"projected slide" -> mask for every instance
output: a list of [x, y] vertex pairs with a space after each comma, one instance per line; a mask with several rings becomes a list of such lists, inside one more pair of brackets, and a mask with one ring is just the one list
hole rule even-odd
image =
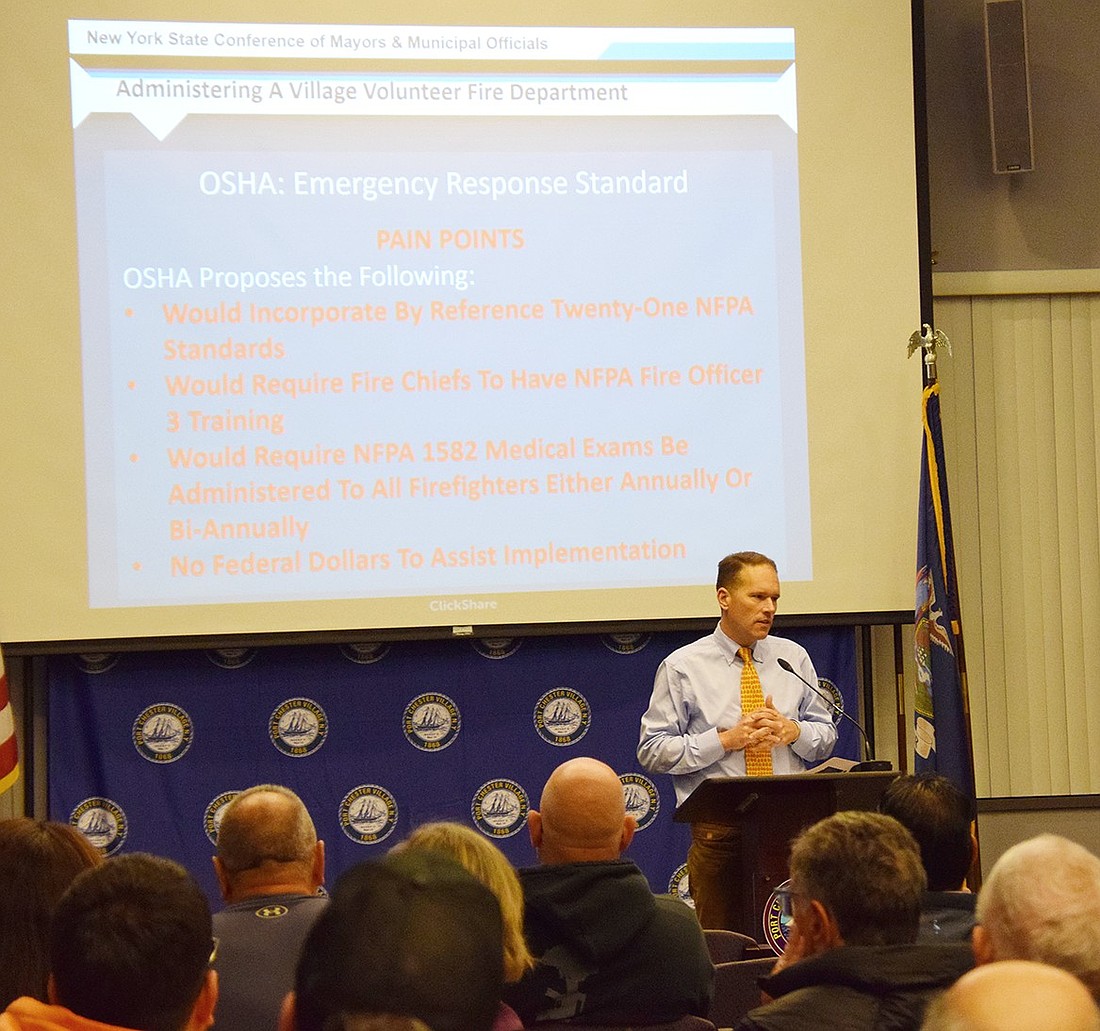
[[[740, 545], [774, 555], [787, 580], [812, 579], [793, 30], [574, 29], [237, 25], [71, 21], [69, 26], [80, 271], [90, 606], [103, 607], [354, 598], [422, 598], [425, 623], [504, 615], [507, 594], [706, 584], [720, 555]], [[344, 57], [372, 59], [348, 72]]]

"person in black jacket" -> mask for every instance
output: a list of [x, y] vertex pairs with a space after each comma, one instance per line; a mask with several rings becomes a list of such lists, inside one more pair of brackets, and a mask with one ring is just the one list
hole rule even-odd
[[792, 921], [787, 948], [770, 976], [761, 980], [762, 990], [773, 1001], [751, 1011], [736, 1025], [737, 1031], [805, 1031], [827, 1029], [850, 1031], [914, 1031], [920, 1026], [926, 1004], [933, 995], [946, 988], [973, 965], [973, 956], [967, 944], [917, 943], [921, 897], [927, 883], [918, 848], [911, 834], [896, 819], [879, 813], [847, 811], [834, 814], [803, 832], [791, 847], [789, 888], [783, 892]]
[[587, 1024], [653, 1024], [708, 1013], [714, 972], [700, 925], [692, 910], [678, 899], [655, 896], [637, 865], [621, 857], [636, 830], [633, 818], [626, 815], [621, 781], [609, 766], [592, 758], [577, 758], [558, 767], [546, 783], [539, 809], [529, 813], [529, 833], [541, 865], [519, 871], [525, 899], [525, 934], [537, 965], [515, 985], [505, 987], [504, 998], [526, 1023], [582, 1017]]
[[400, 1027], [400, 1018], [415, 1018], [433, 1031], [492, 1031], [499, 1006], [503, 967], [502, 921], [499, 901], [493, 892], [448, 855], [427, 849], [390, 853], [380, 860], [357, 863], [338, 878], [329, 904], [313, 924], [302, 947], [294, 977], [294, 989], [283, 1002], [276, 1031], [355, 1031], [383, 1015]]
[[974, 818], [974, 803], [949, 778], [933, 773], [897, 776], [887, 787], [880, 801], [879, 810], [895, 818], [912, 833], [920, 849], [922, 862], [928, 879], [927, 889], [922, 896], [919, 940], [957, 941], [969, 942], [975, 922], [976, 895], [966, 889], [965, 884], [968, 872], [977, 855], [977, 842], [971, 829]]

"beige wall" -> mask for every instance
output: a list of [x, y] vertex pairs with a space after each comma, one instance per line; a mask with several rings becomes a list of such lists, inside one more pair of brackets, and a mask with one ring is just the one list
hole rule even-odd
[[1039, 808], [1048, 800], [1019, 800], [1019, 808], [1003, 808], [991, 811], [979, 805], [979, 834], [983, 877], [987, 875], [994, 862], [1013, 844], [1042, 833], [1054, 833], [1078, 842], [1096, 855], [1100, 855], [1100, 800], [1092, 808], [1052, 809]]
[[[1100, 231], [1100, 133], [1100, 81], [1095, 74], [1095, 56], [1100, 50], [1100, 6], [1093, 0], [1026, 0], [1036, 171], [1012, 176], [992, 173], [981, 0], [925, 0], [932, 245], [936, 255], [936, 325], [953, 338], [955, 357], [940, 362], [944, 428], [974, 720], [978, 795], [993, 798], [1100, 794], [1100, 665], [1091, 662], [1100, 619], [1093, 554], [1100, 546], [1097, 490], [1100, 386]], [[1015, 840], [1048, 829], [1072, 836], [1100, 852], [1100, 819], [1091, 811], [989, 812], [982, 816], [984, 866]]]
[[983, 0], [925, 0], [932, 246], [937, 253], [937, 270], [951, 272], [993, 269], [1075, 269], [1100, 267], [1100, 133], [1095, 129], [1100, 108], [1100, 79], [1094, 70], [1100, 49], [1100, 5], [1094, 0], [1026, 0], [1035, 166], [1034, 172], [1006, 175], [993, 174], [984, 55]]

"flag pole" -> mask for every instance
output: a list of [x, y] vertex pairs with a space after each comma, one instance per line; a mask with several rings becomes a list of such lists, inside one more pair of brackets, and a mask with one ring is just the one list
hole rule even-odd
[[[932, 268], [935, 263], [935, 252], [932, 247], [927, 100], [927, 56], [925, 44], [925, 0], [910, 0], [914, 84], [914, 119], [919, 293], [921, 329], [910, 337], [909, 355], [919, 346], [924, 355], [922, 370], [922, 419], [925, 447], [931, 449], [937, 442], [929, 431], [928, 411], [930, 400], [939, 432], [939, 405], [936, 353], [938, 346], [950, 353], [950, 343], [945, 335], [933, 329], [934, 319]], [[953, 543], [944, 550], [950, 551], [950, 570], [942, 573], [952, 592], [944, 591], [945, 600], [954, 599], [952, 618], [955, 649], [952, 666], [946, 671], [953, 684], [957, 673], [958, 706], [952, 706], [950, 717], [961, 717], [957, 734], [959, 746], [966, 749], [966, 769], [960, 771], [955, 763], [955, 781], [965, 788], [975, 807], [974, 838], [977, 847], [976, 797], [970, 708], [953, 547]], [[928, 517], [924, 504], [925, 456], [922, 450], [921, 491], [922, 495], [918, 521], [918, 557], [927, 546], [921, 525]], [[918, 678], [913, 730], [919, 730], [921, 693], [920, 637], [917, 633]], [[980, 863], [976, 846], [969, 879], [970, 886], [975, 889], [980, 885]], [[922, 631], [919, 587], [915, 612], [915, 630]], [[929, 765], [915, 748], [912, 756], [916, 770]], [[931, 663], [931, 653], [939, 649], [934, 644], [926, 656]], [[938, 444], [942, 455], [942, 434], [940, 430]], [[898, 754], [910, 754], [905, 746]], [[944, 478], [944, 499], [946, 503], [946, 482]], [[933, 754], [933, 767], [939, 758]], [[926, 620], [922, 630], [930, 629]], [[918, 558], [918, 575], [922, 569]]]
[[900, 624], [894, 624], [893, 631], [894, 668], [895, 681], [897, 737], [898, 746], [899, 772], [906, 775], [909, 770], [908, 727], [908, 718], [906, 708], [902, 635], [902, 628]]

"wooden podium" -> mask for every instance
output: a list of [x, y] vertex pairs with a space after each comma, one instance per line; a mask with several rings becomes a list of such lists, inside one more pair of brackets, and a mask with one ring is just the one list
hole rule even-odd
[[716, 778], [704, 781], [676, 811], [674, 821], [689, 823], [703, 822], [741, 828], [741, 877], [728, 888], [735, 897], [735, 911], [742, 914], [736, 930], [760, 941], [764, 909], [774, 888], [788, 878], [788, 858], [791, 841], [805, 827], [840, 810], [876, 810], [883, 791], [898, 774], [893, 771], [818, 773], [779, 776]]

